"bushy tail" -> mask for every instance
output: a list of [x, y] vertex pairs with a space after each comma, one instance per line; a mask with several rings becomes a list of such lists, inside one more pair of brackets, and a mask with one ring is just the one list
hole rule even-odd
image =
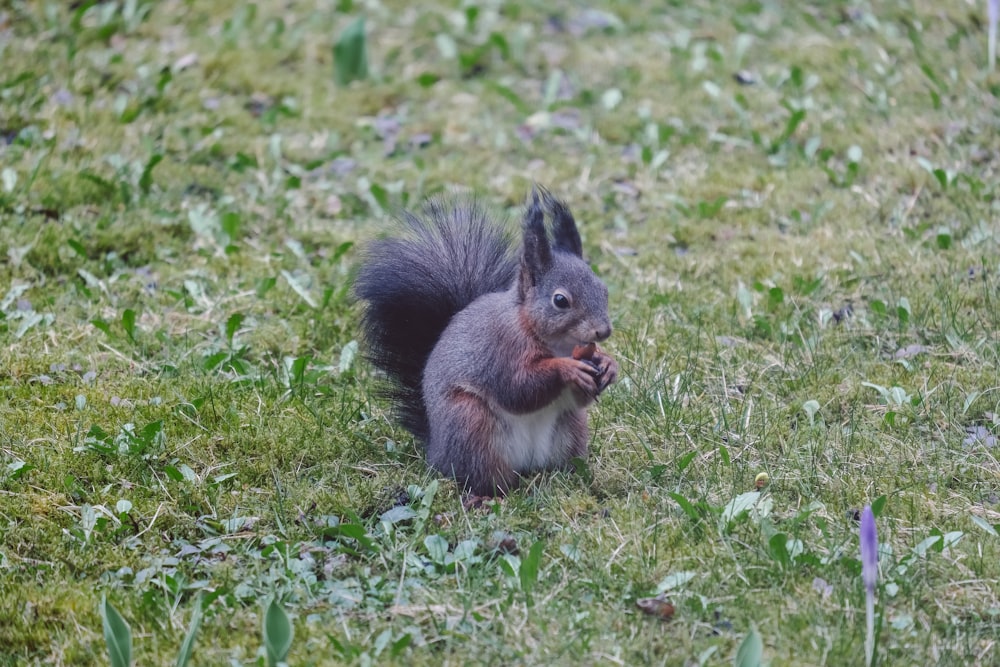
[[427, 203], [422, 215], [404, 214], [404, 231], [400, 236], [373, 241], [368, 247], [354, 285], [355, 295], [366, 303], [361, 323], [369, 360], [388, 375], [387, 395], [393, 400], [400, 423], [418, 438], [427, 441], [428, 423], [421, 388], [423, 371], [432, 349], [453, 316], [483, 294], [509, 289], [515, 279], [517, 263], [514, 246], [505, 227], [490, 218], [480, 206], [470, 201], [450, 202], [438, 200]]

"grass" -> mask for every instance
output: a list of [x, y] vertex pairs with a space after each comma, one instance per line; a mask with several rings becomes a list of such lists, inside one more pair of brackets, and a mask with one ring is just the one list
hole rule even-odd
[[[865, 624], [856, 517], [863, 505], [874, 504], [881, 543], [877, 664], [1000, 665], [1000, 471], [995, 444], [1000, 416], [997, 74], [986, 72], [986, 34], [979, 4], [710, 2], [508, 3], [199, 2], [12, 2], [0, 11], [0, 553], [0, 664], [105, 664], [101, 601], [104, 596], [132, 627], [135, 664], [168, 664], [177, 656], [196, 605], [205, 609], [193, 650], [194, 664], [265, 664], [261, 624], [274, 599], [295, 627], [288, 664], [730, 664], [754, 627], [770, 665], [861, 664]], [[386, 229], [393, 211], [441, 191], [471, 191], [513, 218], [533, 180], [568, 200], [582, 226], [587, 254], [609, 286], [616, 331], [608, 345], [624, 375], [592, 413], [592, 454], [583, 470], [538, 476], [502, 502], [466, 512], [454, 485], [429, 473], [413, 440], [391, 423], [356, 344], [358, 310], [348, 295], [361, 244]], [[336, 86], [334, 43], [364, 16], [370, 78]], [[635, 602], [663, 592], [677, 608], [670, 622], [643, 614]], [[747, 496], [762, 471], [770, 476], [759, 496]]]

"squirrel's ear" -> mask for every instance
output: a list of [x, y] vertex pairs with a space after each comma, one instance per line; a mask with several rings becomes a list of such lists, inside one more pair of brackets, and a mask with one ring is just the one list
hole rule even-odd
[[545, 193], [545, 200], [546, 206], [552, 218], [553, 224], [554, 245], [555, 249], [571, 253], [582, 258], [582, 241], [575, 221], [567, 206], [561, 201]]
[[523, 249], [519, 281], [519, 285], [522, 298], [527, 287], [535, 286], [539, 283], [543, 275], [550, 270], [553, 261], [551, 249], [544, 225], [544, 214], [537, 192], [534, 190], [523, 220]]

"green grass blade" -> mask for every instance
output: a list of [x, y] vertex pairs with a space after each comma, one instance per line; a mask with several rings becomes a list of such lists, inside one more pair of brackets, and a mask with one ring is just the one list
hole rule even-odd
[[185, 637], [176, 661], [176, 667], [186, 667], [190, 660], [193, 650], [194, 644], [200, 625], [202, 618], [202, 599], [200, 595], [195, 600], [194, 608], [188, 630]]

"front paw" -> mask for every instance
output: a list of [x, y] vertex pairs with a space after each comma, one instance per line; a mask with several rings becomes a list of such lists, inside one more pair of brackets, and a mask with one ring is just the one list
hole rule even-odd
[[619, 368], [618, 363], [609, 355], [598, 349], [592, 355], [591, 360], [597, 368], [598, 373], [596, 377], [597, 383], [597, 394], [601, 393], [609, 386], [617, 381]]
[[572, 386], [587, 399], [594, 399], [599, 391], [597, 377], [599, 371], [596, 365], [592, 361], [564, 358], [560, 358], [561, 367], [560, 372], [563, 382], [568, 385]]

